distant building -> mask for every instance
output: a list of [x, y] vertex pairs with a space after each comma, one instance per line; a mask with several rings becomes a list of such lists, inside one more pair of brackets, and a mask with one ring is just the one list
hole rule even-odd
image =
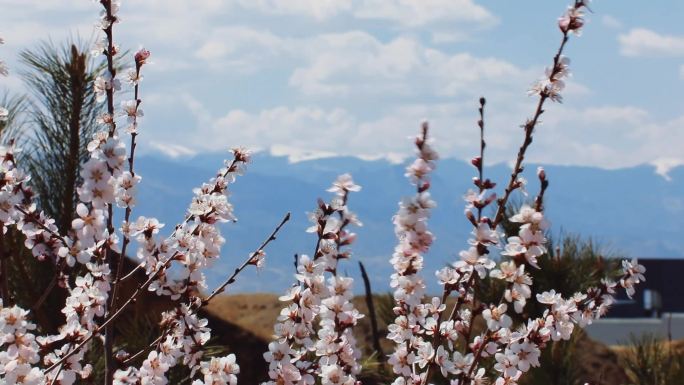
[[637, 286], [635, 295], [630, 300], [626, 295], [623, 290], [619, 291], [616, 302], [609, 311], [606, 317], [596, 321], [585, 329], [590, 337], [594, 339], [611, 345], [628, 343], [631, 335], [638, 336], [647, 333], [657, 335], [663, 338], [684, 339], [684, 259], [640, 259], [639, 263], [646, 267], [646, 281]]
[[632, 299], [628, 299], [623, 289], [619, 291], [616, 302], [609, 311], [607, 317], [614, 318], [657, 317], [663, 313], [684, 313], [684, 259], [639, 259], [639, 263], [646, 267], [646, 281], [636, 286], [636, 292]]

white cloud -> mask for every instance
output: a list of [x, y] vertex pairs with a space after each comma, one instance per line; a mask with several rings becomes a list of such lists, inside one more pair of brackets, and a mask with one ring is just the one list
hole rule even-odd
[[273, 59], [286, 47], [283, 39], [266, 30], [261, 30], [244, 26], [233, 26], [231, 27], [222, 27], [214, 29], [209, 36], [205, 38], [195, 53], [196, 57], [205, 61], [211, 68], [223, 71], [227, 69], [234, 69], [244, 72], [254, 72], [268, 63], [273, 63]]
[[[534, 101], [525, 99], [524, 90], [543, 70], [530, 64], [538, 60], [511, 48], [509, 57], [516, 62], [464, 51], [473, 44], [451, 44], [470, 39], [469, 34], [496, 23], [497, 17], [473, 0], [205, 0], [191, 3], [185, 0], [127, 0], [122, 9], [122, 20], [114, 34], [123, 47], [135, 49], [140, 41], [152, 50], [155, 64], [146, 69], [142, 92], [148, 121], [144, 122], [150, 147], [173, 156], [185, 156], [197, 151], [224, 150], [227, 146], [248, 145], [298, 160], [334, 154], [397, 160], [411, 154], [411, 144], [405, 138], [415, 133], [421, 120], [429, 117], [439, 149], [447, 156], [469, 158], [477, 147], [475, 100], [482, 94], [488, 97], [487, 128], [490, 161], [506, 161], [514, 156], [522, 136], [519, 127], [534, 107]], [[619, 167], [657, 161], [667, 166], [684, 158], [684, 118], [665, 119], [670, 110], [651, 115], [642, 107], [601, 104], [615, 96], [608, 85], [596, 81], [597, 77], [581, 76], [582, 84], [570, 80], [565, 94], [575, 107], [549, 104], [529, 159], [549, 163]], [[2, 57], [8, 61], [14, 49], [43, 37], [66, 35], [70, 28], [90, 31], [97, 16], [98, 4], [70, 0], [59, 4], [75, 5], [54, 17], [60, 7], [42, 0], [8, 0], [6, 35], [8, 42]], [[664, 35], [642, 28], [626, 31], [619, 38], [622, 55], [684, 56], [684, 36]], [[602, 21], [605, 26], [619, 29], [619, 21], [607, 16]], [[635, 104], [659, 107], [655, 102], [639, 99]], [[495, 31], [501, 37], [509, 31]], [[679, 69], [684, 80], [684, 64]], [[513, 41], [521, 37], [512, 32]]]
[[183, 146], [179, 144], [165, 143], [152, 141], [147, 143], [153, 148], [165, 155], [172, 158], [187, 157], [192, 156], [197, 154], [197, 152], [187, 147]]
[[304, 15], [319, 20], [324, 20], [352, 9], [352, 0], [236, 0], [239, 5], [247, 9], [255, 9], [263, 13], [300, 15]]
[[[325, 108], [314, 105], [280, 106], [253, 110], [233, 109], [222, 115], [213, 115], [197, 101], [186, 96], [178, 100], [178, 106], [183, 106], [195, 116], [196, 123], [185, 122], [188, 128], [175, 134], [166, 143], [177, 143], [196, 152], [219, 151], [238, 145], [289, 157], [291, 161], [327, 157], [335, 155], [398, 161], [412, 155], [409, 137], [415, 135], [422, 119], [429, 119], [436, 148], [445, 157], [470, 158], [477, 147], [478, 139], [476, 127], [476, 103], [438, 103], [420, 104], [402, 103], [383, 108], [368, 116], [343, 108]], [[659, 119], [641, 108], [634, 106], [608, 105], [582, 108], [575, 108], [557, 104], [548, 104], [528, 156], [529, 162], [565, 165], [579, 165], [607, 168], [618, 168], [650, 163], [657, 165], [659, 174], [666, 176], [671, 167], [684, 161], [681, 150], [684, 146], [684, 115], [673, 119]], [[534, 109], [534, 100], [517, 100], [504, 95], [488, 98], [487, 125], [488, 161], [499, 163], [513, 159], [522, 139], [522, 133], [519, 126]], [[183, 115], [181, 107], [168, 107], [176, 110]], [[154, 133], [150, 133], [150, 140], [156, 140]]]
[[660, 171], [664, 176], [672, 165], [684, 160], [684, 155], [681, 150], [684, 146], [684, 115], [669, 119], [658, 119], [641, 108], [630, 106], [607, 106], [579, 109], [560, 106], [556, 106], [543, 117], [544, 123], [538, 130], [533, 151], [535, 161], [557, 164], [583, 165], [607, 168], [629, 167], [649, 163], [659, 166]]
[[640, 108], [629, 106], [604, 106], [602, 107], [591, 107], [584, 109], [580, 116], [580, 118], [588, 124], [592, 124], [598, 126], [614, 124], [627, 124], [635, 126], [640, 125], [645, 123], [648, 117], [648, 112]]
[[610, 28], [614, 29], [618, 29], [622, 28], [623, 24], [621, 21], [614, 17], [610, 15], [604, 15], [601, 19], [602, 24], [607, 27]]
[[442, 21], [478, 23], [486, 26], [495, 24], [498, 19], [486, 9], [471, 0], [362, 0], [354, 13], [360, 18], [392, 20], [407, 26], [420, 26]]
[[511, 83], [510, 79], [516, 79], [524, 72], [507, 61], [489, 57], [478, 57], [466, 52], [450, 54], [427, 46], [416, 38], [402, 35], [384, 42], [367, 32], [359, 30], [297, 38], [279, 36], [269, 31], [240, 26], [216, 29], [195, 52], [195, 56], [206, 61], [210, 68], [223, 71], [227, 68], [244, 72], [253, 72], [268, 66], [291, 71], [288, 84], [307, 95], [341, 96], [376, 95], [384, 93], [403, 95], [429, 92], [434, 95], [451, 96], [462, 94], [467, 90], [483, 92], [489, 84], [505, 85]]
[[642, 28], [637, 28], [629, 31], [628, 33], [619, 35], [618, 40], [621, 46], [620, 51], [623, 55], [628, 56], [684, 56], [684, 36], [663, 35], [648, 29]]
[[499, 59], [476, 57], [468, 53], [449, 54], [423, 45], [416, 39], [400, 36], [386, 43], [365, 32], [358, 31], [319, 36], [302, 45], [305, 63], [294, 70], [290, 79], [290, 84], [307, 94], [322, 95], [347, 95], [361, 93], [380, 94], [378, 93], [411, 94], [428, 91], [433, 94], [445, 96], [452, 96], [465, 93], [469, 95], [469, 90], [484, 90], [488, 83], [510, 83], [509, 79], [515, 78], [523, 72], [511, 63]]
[[472, 0], [233, 0], [228, 2], [247, 10], [254, 10], [265, 14], [305, 16], [319, 21], [323, 21], [335, 17], [348, 16], [363, 19], [386, 20], [410, 27], [445, 21], [467, 23], [474, 25], [491, 26], [497, 22], [497, 18], [485, 8], [477, 4]]
[[579, 83], [573, 79], [568, 79], [563, 93], [564, 96], [581, 96], [585, 97], [592, 94], [592, 90], [587, 85]]
[[[220, 117], [212, 119], [211, 124], [205, 124], [198, 128], [204, 132], [191, 132], [191, 137], [187, 138], [185, 142], [204, 150], [218, 150], [230, 145], [240, 144], [253, 148], [264, 148], [276, 151], [280, 154], [285, 155], [284, 151], [290, 151], [287, 155], [298, 156], [303, 156], [314, 153], [324, 154], [330, 152], [341, 153], [334, 151], [347, 134], [354, 131], [355, 118], [346, 111], [341, 109], [326, 110], [315, 107], [276, 107], [262, 110], [257, 113], [252, 113], [242, 110], [232, 110]], [[207, 137], [217, 138], [217, 140], [205, 141]], [[223, 142], [219, 138], [226, 138], [231, 144]]]
[[448, 31], [450, 32], [442, 31], [437, 31], [431, 34], [431, 39], [433, 43], [438, 44], [451, 44], [460, 42], [468, 40], [470, 38], [468, 34], [464, 32], [455, 31]]
[[386, 159], [396, 162], [412, 153], [411, 142], [405, 138], [415, 135], [423, 117], [430, 116], [434, 135], [440, 137], [437, 147], [445, 151], [474, 146], [477, 141], [471, 117], [459, 121], [458, 113], [463, 109], [452, 105], [415, 105], [398, 108], [379, 118], [361, 119], [344, 109], [337, 108], [325, 109], [313, 106], [285, 107], [275, 107], [253, 112], [238, 109], [232, 110], [222, 116], [209, 118], [203, 114], [198, 106], [180, 101], [196, 115], [197, 123], [194, 129], [185, 130], [176, 137], [177, 142], [194, 151], [216, 151], [238, 145], [243, 145], [256, 150], [267, 150], [274, 154], [289, 156], [292, 161], [340, 155], [356, 156], [367, 159]]

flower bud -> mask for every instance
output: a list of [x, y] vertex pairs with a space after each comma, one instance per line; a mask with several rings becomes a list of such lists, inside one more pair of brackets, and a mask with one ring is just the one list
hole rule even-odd
[[545, 169], [544, 171], [543, 167], [538, 167], [537, 171], [537, 175], [540, 180], [542, 181], [546, 179]]
[[150, 56], [151, 55], [150, 51], [145, 49], [146, 48], [141, 48], [135, 55], [135, 61], [137, 66], [141, 66], [146, 63], [146, 61]]

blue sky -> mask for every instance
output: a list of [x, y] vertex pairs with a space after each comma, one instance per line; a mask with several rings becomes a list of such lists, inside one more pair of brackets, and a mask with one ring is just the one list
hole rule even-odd
[[[145, 68], [141, 93], [146, 116], [141, 125], [141, 150], [179, 156], [243, 145], [298, 159], [335, 155], [400, 160], [413, 152], [405, 138], [415, 133], [422, 118], [431, 121], [441, 155], [467, 159], [477, 150], [476, 103], [481, 94], [488, 98], [487, 124], [490, 162], [504, 162], [512, 159], [522, 136], [518, 127], [532, 111], [535, 102], [525, 92], [543, 72], [561, 39], [555, 22], [566, 6], [566, 1], [377, 0], [124, 0], [115, 36], [124, 49], [148, 48], [153, 53], [153, 64]], [[571, 40], [568, 49], [573, 76], [564, 95], [565, 104], [549, 106], [529, 157], [533, 162], [615, 168], [651, 163], [664, 175], [671, 166], [684, 164], [684, 26], [684, 1], [656, 1], [652, 2], [607, 0], [594, 2], [583, 36]], [[59, 42], [69, 35], [92, 36], [100, 5], [86, 0], [0, 0], [0, 34], [7, 42], [0, 49], [0, 57], [9, 63], [12, 77], [1, 80], [10, 91], [21, 92], [16, 53], [47, 37]]]

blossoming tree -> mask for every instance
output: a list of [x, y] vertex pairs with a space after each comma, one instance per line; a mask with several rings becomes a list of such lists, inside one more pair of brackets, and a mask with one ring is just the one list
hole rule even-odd
[[[198, 311], [229, 286], [246, 267], [262, 265], [266, 247], [289, 218], [289, 214], [222, 284], [210, 291], [202, 272], [218, 258], [224, 240], [217, 224], [236, 220], [229, 199], [229, 186], [243, 173], [251, 155], [239, 148], [211, 180], [196, 189], [186, 215], [167, 238], [160, 236], [161, 222], [142, 216], [133, 221], [137, 187], [142, 177], [134, 170], [138, 120], [143, 116], [140, 93], [142, 71], [151, 53], [143, 48], [134, 54], [134, 66], [120, 76], [113, 62], [121, 50], [113, 39], [120, 1], [100, 0], [102, 11], [99, 26], [104, 33], [92, 52], [105, 57], [106, 68], [93, 85], [98, 98], [107, 108], [97, 121], [102, 127], [87, 147], [91, 157], [82, 165], [77, 214], [68, 233], [60, 233], [53, 220], [39, 210], [33, 200], [29, 177], [21, 171], [13, 145], [0, 149], [0, 221], [4, 231], [13, 226], [26, 237], [25, 245], [37, 259], [54, 264], [61, 273], [57, 283], [69, 291], [62, 312], [67, 320], [56, 334], [39, 335], [29, 312], [14, 304], [4, 283], [0, 315], [0, 384], [72, 384], [92, 377], [93, 367], [85, 356], [97, 340], [103, 346], [105, 384], [166, 384], [171, 367], [187, 366], [193, 385], [235, 385], [240, 371], [234, 355], [206, 357], [203, 349], [212, 333]], [[432, 148], [427, 123], [415, 140], [418, 155], [405, 174], [416, 189], [415, 195], [403, 199], [393, 220], [398, 241], [391, 259], [395, 318], [386, 337], [396, 345], [388, 360], [395, 378], [393, 385], [428, 385], [439, 375], [454, 384], [515, 384], [532, 367], [539, 365], [539, 354], [549, 342], [568, 339], [576, 326], [583, 327], [607, 312], [617, 285], [634, 294], [634, 285], [644, 280], [644, 269], [635, 261], [624, 261], [622, 276], [606, 278], [599, 286], [566, 298], [555, 292], [532, 293], [530, 271], [546, 253], [544, 195], [549, 183], [544, 169], [537, 170], [540, 187], [533, 204], [523, 206], [509, 220], [520, 225], [518, 234], [503, 240], [500, 230], [510, 196], [526, 184], [521, 175], [526, 152], [547, 100], [560, 102], [569, 61], [562, 53], [571, 35], [581, 32], [587, 0], [576, 0], [558, 21], [562, 42], [545, 76], [530, 92], [538, 98], [534, 114], [523, 125], [523, 142], [500, 198], [493, 191], [496, 184], [485, 177], [484, 98], [479, 101], [480, 153], [471, 161], [478, 175], [473, 179], [476, 190], [467, 194], [465, 216], [473, 227], [471, 239], [454, 263], [435, 273], [443, 289], [440, 297], [427, 297], [422, 261], [434, 238], [428, 227], [429, 214], [436, 206], [430, 195], [430, 176], [439, 157]], [[338, 273], [338, 264], [351, 257], [349, 247], [356, 237], [347, 227], [362, 224], [348, 207], [349, 194], [360, 189], [346, 173], [333, 182], [331, 202], [319, 201], [310, 216], [312, 226], [307, 230], [317, 236], [312, 256], [300, 255], [296, 262], [295, 284], [280, 298], [284, 304], [274, 329], [274, 339], [264, 356], [269, 366], [268, 385], [358, 384], [361, 355], [352, 329], [363, 316], [351, 303], [353, 280]], [[118, 350], [113, 324], [145, 291], [174, 300], [174, 308], [162, 314], [159, 336], [146, 348], [134, 353]], [[482, 303], [475, 288], [486, 277], [502, 281], [505, 287], [498, 301]], [[542, 316], [514, 325], [510, 312], [522, 313], [528, 300], [547, 306]], [[122, 296], [121, 286], [131, 281], [135, 272], [144, 272], [146, 277], [128, 296]], [[124, 273], [123, 260], [132, 253], [141, 261], [133, 272]], [[132, 88], [133, 99], [116, 102], [124, 82]], [[113, 212], [122, 210], [123, 223], [115, 224]], [[473, 326], [479, 317], [485, 322], [483, 331]], [[491, 253], [500, 249], [499, 263]], [[493, 207], [494, 217], [484, 216]], [[0, 74], [7, 74], [0, 61]], [[0, 108], [0, 118], [8, 114]]]

